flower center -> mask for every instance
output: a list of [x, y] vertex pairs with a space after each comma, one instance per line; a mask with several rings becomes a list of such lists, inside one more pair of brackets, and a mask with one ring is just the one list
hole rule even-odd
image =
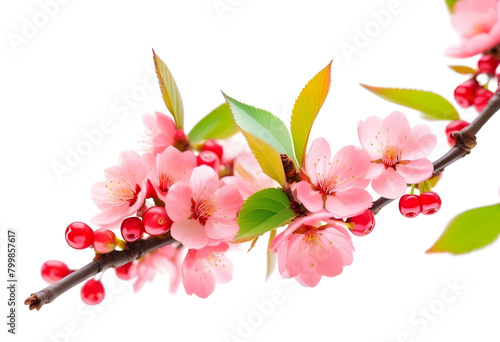
[[108, 186], [106, 184], [108, 199], [107, 197], [106, 201], [111, 204], [122, 204], [126, 201], [129, 202], [129, 206], [132, 206], [137, 200], [138, 194], [141, 190], [138, 184], [134, 190], [124, 185], [120, 182], [116, 182], [110, 181]]
[[195, 203], [193, 199], [192, 201], [192, 208], [193, 216], [191, 216], [195, 219], [198, 219], [201, 224], [204, 225], [209, 217], [215, 212], [216, 208], [213, 201], [207, 200], [201, 200]]
[[169, 175], [171, 174], [164, 173], [160, 173], [159, 176], [159, 189], [163, 192], [167, 192], [171, 185], [175, 183], [175, 179], [174, 179]]
[[392, 146], [387, 146], [384, 150], [382, 161], [385, 165], [389, 166], [393, 166], [399, 162], [401, 158], [402, 150], [400, 149], [396, 149], [396, 147]]

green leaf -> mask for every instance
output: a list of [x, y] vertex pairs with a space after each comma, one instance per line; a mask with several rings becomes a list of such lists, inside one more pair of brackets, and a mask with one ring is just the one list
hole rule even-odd
[[184, 111], [182, 99], [180, 93], [173, 76], [163, 61], [157, 56], [153, 49], [153, 55], [156, 73], [158, 78], [160, 88], [163, 100], [167, 108], [174, 118], [174, 120], [178, 129], [183, 129], [184, 125]]
[[284, 225], [296, 217], [294, 213], [290, 207], [290, 203], [287, 195], [277, 188], [269, 188], [257, 192], [248, 198], [243, 205], [238, 216], [239, 231], [235, 239], [237, 240], [253, 238], [257, 237], [267, 232]]
[[291, 159], [295, 161], [291, 139], [287, 128], [281, 120], [268, 111], [244, 104], [224, 94], [225, 98], [231, 109], [235, 123], [241, 129], [267, 142], [280, 153], [286, 153]]
[[459, 1], [460, 0], [445, 0], [449, 11], [451, 12], [449, 13], [453, 13], [455, 3]]
[[225, 139], [230, 137], [238, 132], [238, 128], [235, 124], [231, 114], [231, 110], [226, 102], [216, 108], [199, 121], [188, 134], [189, 140], [193, 143], [209, 139]]
[[460, 74], [464, 74], [466, 75], [471, 74], [475, 74], [476, 72], [476, 70], [472, 68], [467, 66], [452, 65], [448, 66], [454, 71]]
[[431, 248], [426, 253], [448, 252], [454, 254], [466, 253], [476, 249], [484, 247], [494, 241], [500, 233], [500, 204], [469, 210], [463, 213], [454, 218], [449, 224], [441, 236]]
[[375, 87], [363, 84], [360, 85], [378, 96], [388, 101], [417, 110], [423, 113], [426, 119], [451, 120], [458, 120], [460, 115], [452, 104], [440, 95], [427, 91], [409, 89], [389, 88]]
[[313, 123], [327, 96], [330, 88], [331, 76], [331, 62], [313, 78], [311, 79], [303, 89], [296, 100], [292, 111], [291, 124], [291, 133], [293, 141], [295, 153], [299, 166], [301, 166], [305, 155], [309, 136]]

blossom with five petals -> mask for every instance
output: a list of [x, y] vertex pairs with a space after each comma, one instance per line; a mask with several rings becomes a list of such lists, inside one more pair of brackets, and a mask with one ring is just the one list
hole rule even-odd
[[407, 183], [414, 184], [424, 181], [431, 177], [433, 172], [433, 164], [425, 157], [432, 152], [436, 145], [437, 137], [431, 133], [429, 127], [425, 125], [418, 125], [411, 128], [405, 116], [399, 112], [393, 112], [384, 119], [374, 116], [369, 117], [364, 121], [358, 121], [358, 135], [362, 146], [370, 156], [372, 161], [366, 178], [372, 179], [372, 188], [380, 195], [386, 198], [394, 199], [403, 195], [407, 189]]
[[148, 190], [147, 183], [147, 170], [143, 160], [140, 155], [133, 151], [121, 152], [119, 166], [115, 166], [105, 169], [104, 172], [106, 181], [94, 184], [91, 189], [91, 197], [101, 212], [94, 217], [91, 222], [104, 228], [116, 228], [125, 217], [133, 215], [140, 209], [144, 202]]
[[226, 185], [220, 181], [216, 172], [210, 167], [203, 165], [194, 169], [188, 183], [178, 182], [171, 186], [166, 197], [166, 206], [167, 214], [173, 222], [171, 229], [172, 237], [191, 249], [199, 249], [209, 245], [217, 245], [221, 242], [230, 240], [239, 232], [236, 217], [243, 203], [242, 198], [237, 188], [231, 185]]
[[451, 22], [454, 29], [461, 37], [461, 45], [449, 47], [445, 52], [446, 56], [463, 58], [473, 56], [480, 53], [485, 53], [489, 50], [500, 44], [500, 1], [496, 0], [461, 0], [455, 3], [451, 17]]
[[365, 189], [369, 182], [363, 177], [370, 165], [370, 158], [366, 152], [353, 146], [346, 146], [341, 148], [332, 159], [329, 143], [323, 137], [314, 140], [306, 157], [304, 166], [301, 170], [302, 175], [309, 180], [299, 182], [296, 188], [297, 198], [310, 212], [317, 212], [324, 208], [334, 216], [338, 218], [344, 218], [356, 215], [363, 212], [372, 205], [372, 197]]
[[283, 278], [294, 278], [304, 286], [314, 287], [318, 284], [322, 276], [333, 277], [339, 275], [345, 266], [352, 264], [354, 248], [349, 234], [346, 229], [346, 224], [341, 220], [332, 219], [329, 212], [322, 210], [310, 215], [301, 217], [295, 220], [281, 233], [273, 240], [270, 249], [278, 254], [278, 269]]

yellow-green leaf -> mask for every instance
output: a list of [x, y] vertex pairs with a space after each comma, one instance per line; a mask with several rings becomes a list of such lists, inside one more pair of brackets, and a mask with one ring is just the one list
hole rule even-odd
[[331, 76], [331, 61], [327, 66], [308, 82], [299, 95], [295, 102], [291, 118], [291, 133], [294, 146], [295, 155], [299, 165], [301, 167], [306, 150], [309, 136], [313, 123], [327, 96], [330, 88]]
[[163, 61], [157, 56], [153, 49], [153, 55], [156, 73], [158, 78], [160, 88], [163, 100], [167, 108], [173, 116], [175, 122], [178, 129], [183, 129], [184, 125], [184, 111], [182, 99], [180, 93], [173, 76]]
[[273, 272], [275, 268], [276, 262], [276, 253], [269, 249], [276, 235], [276, 229], [273, 229], [270, 233], [268, 242], [267, 251], [267, 264], [266, 281], [267, 281]]
[[285, 187], [286, 183], [286, 179], [282, 163], [280, 154], [266, 141], [255, 136], [247, 132], [242, 130], [243, 135], [244, 135], [251, 150], [253, 154], [256, 158], [264, 173], [279, 183], [281, 187]]
[[449, 13], [453, 13], [454, 9], [454, 7], [455, 3], [459, 1], [460, 0], [445, 0], [446, 3], [449, 11], [451, 12]]
[[188, 134], [189, 140], [193, 143], [209, 139], [225, 139], [230, 137], [238, 132], [238, 128], [235, 124], [231, 115], [231, 111], [227, 103], [224, 103], [216, 108], [197, 123]]
[[389, 88], [377, 87], [361, 84], [363, 87], [381, 98], [396, 104], [417, 110], [423, 113], [425, 118], [433, 120], [459, 120], [459, 114], [452, 104], [440, 95], [427, 91], [409, 89]]
[[448, 66], [454, 71], [460, 74], [464, 74], [466, 75], [471, 74], [475, 74], [476, 72], [476, 70], [470, 67], [467, 66], [453, 65]]
[[495, 241], [500, 233], [500, 204], [469, 210], [463, 213], [454, 218], [449, 224], [443, 233], [433, 246], [426, 253], [448, 252], [454, 254], [466, 253], [476, 249], [481, 248]]

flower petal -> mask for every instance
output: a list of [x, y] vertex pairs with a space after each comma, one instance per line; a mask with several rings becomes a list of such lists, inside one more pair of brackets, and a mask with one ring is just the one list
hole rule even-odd
[[331, 150], [329, 145], [327, 141], [323, 138], [318, 138], [313, 141], [310, 149], [306, 156], [305, 163], [305, 169], [306, 173], [309, 177], [312, 184], [317, 185], [319, 181], [323, 179], [324, 176], [327, 172], [331, 158]]
[[303, 204], [306, 208], [308, 210], [312, 212], [316, 212], [322, 209], [324, 204], [322, 196], [319, 192], [312, 189], [311, 184], [305, 181], [302, 181], [297, 184], [296, 190], [297, 192], [297, 200]]
[[381, 196], [386, 198], [393, 199], [397, 198], [401, 196], [405, 193], [407, 188], [407, 184], [403, 177], [399, 174], [392, 168], [388, 168], [377, 178], [372, 181], [372, 189], [376, 192]]
[[179, 182], [173, 185], [170, 189], [167, 195], [166, 200], [166, 206], [167, 213], [170, 219], [175, 222], [179, 222], [184, 220], [188, 218], [192, 213], [192, 192], [190, 188], [187, 184]]
[[363, 212], [371, 206], [373, 200], [370, 194], [366, 190], [359, 188], [352, 188], [342, 192], [335, 193], [331, 195], [327, 195], [327, 198], [325, 202], [325, 209], [338, 218], [344, 218], [357, 215]]
[[173, 238], [180, 242], [188, 248], [193, 249], [200, 249], [206, 246], [209, 240], [204, 228], [197, 220], [190, 219], [179, 222], [173, 222], [171, 229], [171, 234]]
[[432, 176], [434, 168], [433, 164], [426, 158], [415, 160], [410, 161], [405, 164], [400, 163], [396, 165], [397, 172], [404, 178], [406, 183], [415, 184], [423, 181], [428, 179]]
[[433, 151], [436, 145], [437, 141], [437, 137], [430, 132], [430, 128], [426, 125], [418, 125], [413, 127], [411, 131], [402, 148], [401, 160], [414, 160], [426, 157], [428, 155]]

